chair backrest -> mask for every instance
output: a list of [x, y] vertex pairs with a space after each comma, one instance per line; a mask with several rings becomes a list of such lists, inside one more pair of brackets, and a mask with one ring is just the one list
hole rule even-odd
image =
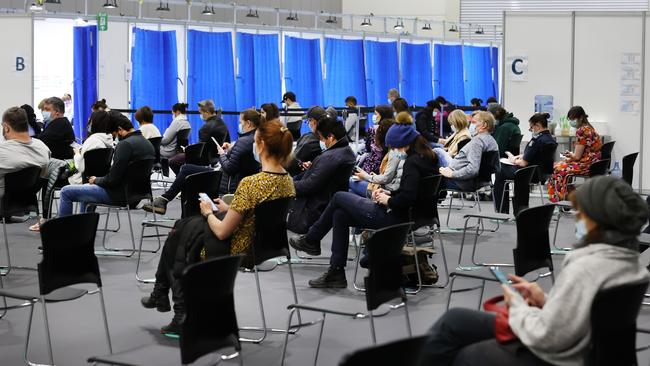
[[523, 135], [519, 134], [515, 134], [510, 137], [508, 144], [508, 151], [509, 151], [514, 155], [519, 155], [520, 151], [521, 142], [523, 137]]
[[517, 244], [513, 252], [515, 268], [515, 275], [522, 276], [532, 271], [543, 268], [547, 268], [552, 271], [553, 269], [553, 263], [550, 249], [549, 228], [555, 205], [550, 204], [521, 210], [516, 217], [517, 237]]
[[426, 336], [419, 336], [395, 341], [377, 346], [362, 349], [354, 352], [343, 357], [339, 366], [357, 366], [380, 365], [391, 365], [412, 366], [417, 365], [420, 355], [421, 350], [424, 345], [427, 338]]
[[111, 167], [114, 150], [111, 148], [102, 148], [88, 151], [83, 154], [84, 162], [84, 171], [82, 174], [84, 183], [88, 181], [88, 177], [94, 176], [99, 177], [107, 175]]
[[600, 290], [594, 299], [591, 309], [591, 343], [585, 359], [585, 366], [617, 365], [626, 366], [637, 365], [636, 350], [636, 331], [637, 317], [648, 285], [647, 281], [619, 286], [609, 289]]
[[183, 152], [182, 147], [185, 148], [189, 145], [189, 136], [191, 129], [182, 129], [177, 132], [176, 137], [176, 148], [177, 152]]
[[154, 163], [154, 159], [144, 159], [129, 163], [124, 180], [125, 199], [127, 204], [132, 207], [135, 207], [138, 203], [144, 199], [152, 199], [151, 180], [152, 168]]
[[477, 183], [491, 182], [491, 175], [497, 172], [499, 161], [499, 151], [486, 151], [482, 153], [478, 176], [477, 177]]
[[51, 219], [41, 225], [40, 230], [43, 252], [42, 260], [38, 265], [39, 286], [41, 295], [45, 295], [60, 288], [80, 283], [93, 283], [100, 287], [102, 286], [98, 262], [94, 252], [94, 244], [100, 215], [96, 213], [85, 213]]
[[534, 174], [538, 171], [538, 166], [532, 165], [516, 170], [514, 178], [514, 196], [513, 200], [514, 214], [515, 216], [522, 210], [529, 207], [530, 187]]
[[368, 240], [365, 247], [368, 249], [369, 261], [369, 270], [368, 275], [364, 278], [367, 309], [372, 310], [376, 309], [381, 305], [395, 298], [400, 298], [406, 302], [406, 296], [402, 286], [402, 269], [401, 252], [403, 247], [407, 240], [407, 235], [413, 223], [409, 222], [387, 227], [374, 232]]
[[3, 216], [21, 215], [29, 211], [38, 212], [38, 204], [37, 193], [42, 186], [42, 182], [40, 178], [42, 170], [42, 167], [29, 167], [4, 175], [5, 182], [4, 195], [2, 198], [2, 207], [1, 212]]
[[237, 351], [241, 350], [239, 339], [239, 330], [236, 316], [234, 296], [234, 286], [236, 277], [241, 261], [241, 256], [225, 256], [188, 266], [183, 272], [181, 279], [186, 310], [185, 318], [183, 322], [179, 340], [182, 364], [190, 364], [202, 356], [225, 347], [234, 347]]
[[160, 147], [162, 139], [162, 137], [154, 137], [147, 140], [152, 144], [153, 148], [154, 146], [155, 156], [155, 164], [160, 163]]
[[600, 150], [601, 154], [601, 160], [611, 159], [611, 157], [614, 145], [615, 145], [615, 141], [612, 141], [605, 143], [602, 145]]
[[185, 160], [186, 164], [200, 165], [203, 166], [208, 165], [207, 159], [204, 154], [204, 151], [206, 144], [202, 142], [190, 145], [185, 148]]
[[591, 177], [606, 175], [608, 171], [610, 163], [610, 159], [606, 159], [604, 160], [600, 160], [595, 162], [590, 165], [589, 169], [588, 176]]
[[555, 160], [556, 155], [556, 151], [558, 146], [557, 144], [548, 144], [542, 148], [539, 154], [543, 157], [541, 161], [537, 162], [538, 164], [538, 168], [533, 178], [533, 182], [536, 183], [540, 182], [544, 183], [553, 172], [553, 167]]
[[200, 202], [198, 196], [199, 193], [206, 193], [209, 197], [216, 198], [219, 196], [219, 189], [222, 175], [222, 171], [208, 171], [187, 175], [183, 188], [181, 198], [182, 218], [198, 215], [200, 214]]
[[634, 170], [634, 166], [639, 153], [637, 152], [624, 156], [622, 160], [622, 179], [626, 181], [628, 184], [632, 185]]
[[264, 202], [255, 207], [255, 230], [252, 247], [253, 261], [255, 265], [259, 264], [271, 258], [282, 256], [290, 257], [286, 225], [288, 211], [291, 198], [283, 198]]
[[442, 177], [441, 175], [432, 176], [423, 178], [419, 181], [417, 199], [418, 204], [411, 210], [411, 219], [414, 223], [413, 228], [414, 230], [425, 225], [435, 225], [440, 227], [437, 205], [437, 201]]
[[463, 147], [468, 144], [471, 140], [470, 138], [466, 138], [468, 139], [461, 140], [457, 145], [457, 151], [463, 150], [462, 149]]

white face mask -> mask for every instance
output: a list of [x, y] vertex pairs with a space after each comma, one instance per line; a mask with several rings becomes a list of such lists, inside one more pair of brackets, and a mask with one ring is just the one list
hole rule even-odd
[[328, 148], [327, 147], [324, 141], [320, 140], [319, 143], [321, 150], [324, 151]]
[[577, 240], [581, 242], [582, 242], [588, 233], [585, 220], [583, 219], [579, 219], [581, 220], [576, 221], [575, 228], [575, 235]]
[[389, 97], [387, 100], [388, 105], [392, 105], [392, 101], [393, 102]]
[[454, 125], [450, 125], [451, 127], [452, 132], [454, 133], [458, 132], [457, 131]]
[[471, 123], [469, 127], [469, 130], [472, 137], [476, 136], [478, 133], [477, 129], [477, 125], [473, 123]]
[[435, 118], [438, 116], [438, 111], [433, 111], [432, 115], [434, 119]]
[[376, 114], [373, 114], [372, 119], [373, 124], [375, 124], [379, 123], [379, 120]]

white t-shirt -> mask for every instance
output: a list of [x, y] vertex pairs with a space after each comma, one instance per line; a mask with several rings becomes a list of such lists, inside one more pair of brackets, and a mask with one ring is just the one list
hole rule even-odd
[[13, 140], [9, 140], [0, 142], [0, 197], [4, 196], [4, 176], [9, 173], [15, 172], [22, 169], [33, 166], [41, 167], [45, 173], [51, 156], [49, 148], [41, 141], [37, 139], [31, 139], [31, 141], [26, 143]]
[[149, 139], [153, 138], [160, 137], [162, 136], [158, 128], [152, 123], [148, 123], [146, 124], [141, 124], [140, 126], [140, 130], [144, 138]]

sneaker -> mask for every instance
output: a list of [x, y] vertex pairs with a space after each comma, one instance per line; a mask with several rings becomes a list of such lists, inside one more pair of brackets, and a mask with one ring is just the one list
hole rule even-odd
[[154, 212], [157, 214], [164, 215], [166, 212], [166, 207], [168, 203], [167, 199], [161, 196], [157, 197], [153, 200], [153, 205], [151, 204], [146, 204], [141, 208], [145, 211], [150, 212]]
[[326, 272], [318, 278], [313, 280], [309, 280], [309, 286], [313, 288], [347, 288], [347, 282], [344, 268], [340, 267], [330, 266], [327, 272]]
[[148, 309], [155, 308], [160, 312], [169, 312], [171, 309], [170, 302], [167, 294], [162, 294], [158, 292], [154, 291], [148, 297], [144, 297], [141, 299], [141, 303], [144, 307]]
[[180, 335], [181, 329], [181, 323], [180, 318], [182, 317], [175, 315], [171, 322], [167, 325], [163, 326], [160, 330], [162, 334], [166, 336], [173, 337], [177, 337]]
[[320, 243], [313, 244], [307, 241], [306, 235], [302, 235], [298, 237], [293, 237], [289, 239], [290, 246], [299, 251], [305, 252], [307, 254], [313, 256], [317, 256], [321, 254]]

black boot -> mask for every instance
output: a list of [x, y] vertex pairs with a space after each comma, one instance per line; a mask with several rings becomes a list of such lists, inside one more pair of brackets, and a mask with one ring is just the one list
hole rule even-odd
[[321, 254], [320, 243], [313, 243], [307, 242], [306, 235], [302, 235], [298, 237], [290, 237], [289, 242], [290, 246], [299, 251], [305, 252], [307, 254], [313, 256], [317, 256]]
[[309, 286], [313, 288], [347, 288], [347, 282], [344, 267], [336, 266], [330, 266], [327, 272], [320, 276], [319, 278], [309, 281]]
[[184, 317], [184, 313], [175, 312], [175, 314], [171, 322], [167, 325], [161, 327], [161, 333], [167, 336], [175, 337], [179, 336], [181, 332], [182, 324]]
[[159, 291], [154, 289], [154, 291], [147, 297], [143, 297], [141, 300], [142, 305], [146, 308], [150, 309], [155, 308], [160, 312], [169, 312], [171, 309], [170, 303], [167, 292]]

